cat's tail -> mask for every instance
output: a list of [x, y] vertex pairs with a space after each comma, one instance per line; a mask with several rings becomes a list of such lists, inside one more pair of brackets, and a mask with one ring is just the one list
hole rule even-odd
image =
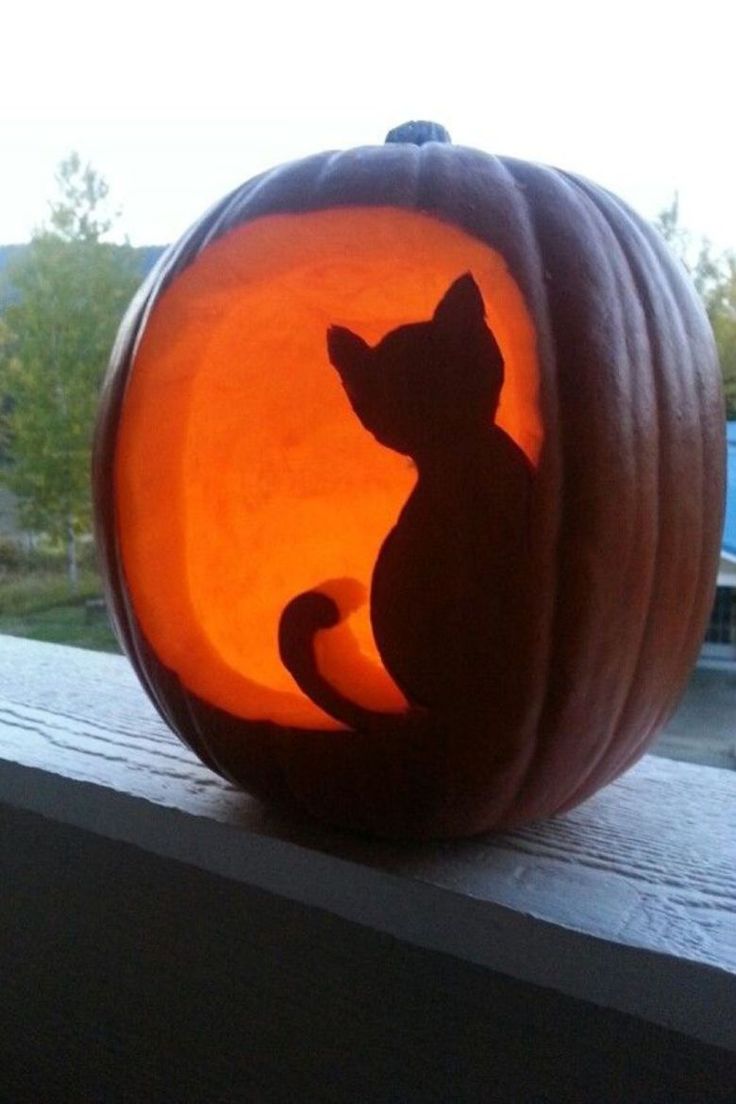
[[337, 603], [332, 596], [318, 590], [312, 590], [298, 595], [287, 604], [280, 617], [278, 640], [281, 659], [303, 693], [330, 716], [357, 731], [397, 730], [416, 723], [426, 715], [424, 709], [408, 706], [402, 710], [386, 712], [370, 709], [351, 700], [329, 681], [319, 668], [315, 646], [315, 636], [320, 630], [333, 629], [344, 620]]

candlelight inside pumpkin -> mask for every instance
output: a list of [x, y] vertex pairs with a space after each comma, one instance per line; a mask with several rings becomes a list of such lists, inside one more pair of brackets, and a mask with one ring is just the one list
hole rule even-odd
[[505, 379], [496, 420], [536, 464], [542, 440], [534, 327], [521, 295], [500, 254], [455, 227], [410, 211], [378, 206], [265, 217], [239, 227], [205, 248], [159, 297], [135, 357], [121, 418], [116, 454], [117, 525], [127, 586], [142, 630], [159, 657], [195, 695], [237, 716], [313, 728], [341, 727], [301, 692], [280, 660], [277, 638], [280, 614], [295, 594], [326, 583], [338, 604], [353, 611], [346, 624], [319, 634], [318, 659], [353, 700], [377, 710], [397, 710], [405, 700], [382, 666], [371, 631], [367, 598], [377, 554], [414, 486], [415, 474], [408, 458], [378, 444], [358, 422], [327, 356], [325, 336], [330, 325], [347, 326], [372, 345], [396, 327], [429, 318], [449, 284], [463, 272], [471, 272], [483, 295], [488, 323], [504, 356]]

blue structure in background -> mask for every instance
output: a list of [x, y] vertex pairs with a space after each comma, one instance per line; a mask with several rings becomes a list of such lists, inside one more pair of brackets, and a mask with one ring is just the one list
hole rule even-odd
[[736, 421], [729, 421], [727, 425], [727, 491], [725, 521], [722, 547], [725, 555], [733, 558], [736, 565]]
[[736, 666], [736, 421], [727, 422], [727, 490], [724, 529], [715, 601], [700, 658], [701, 663], [717, 662]]

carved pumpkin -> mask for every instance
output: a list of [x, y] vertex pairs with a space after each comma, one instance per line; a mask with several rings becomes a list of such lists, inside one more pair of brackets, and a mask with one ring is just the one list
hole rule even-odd
[[723, 408], [713, 342], [704, 313], [680, 266], [649, 226], [607, 191], [561, 171], [452, 146], [441, 128], [412, 124], [391, 133], [387, 145], [319, 155], [266, 172], [219, 203], [166, 254], [135, 300], [122, 326], [103, 392], [93, 464], [96, 515], [109, 599], [121, 642], [162, 716], [208, 765], [266, 800], [296, 803], [326, 821], [390, 836], [451, 836], [518, 824], [573, 807], [636, 761], [671, 713], [700, 645], [715, 583], [723, 496]]

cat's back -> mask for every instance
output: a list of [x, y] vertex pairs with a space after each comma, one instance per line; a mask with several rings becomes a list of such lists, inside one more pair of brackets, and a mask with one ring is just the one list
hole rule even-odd
[[496, 677], [512, 678], [509, 666], [517, 650], [507, 631], [526, 585], [532, 478], [532, 467], [522, 449], [501, 429], [494, 426], [424, 470], [396, 525], [385, 542], [374, 571], [371, 605], [374, 633], [386, 666], [410, 699], [429, 706], [467, 693], [479, 701]]
[[[431, 522], [432, 514], [454, 515], [459, 528], [473, 528], [476, 521], [490, 520], [488, 511], [507, 510], [525, 516], [533, 479], [533, 468], [525, 453], [503, 429], [494, 425], [457, 445], [451, 450], [438, 451], [431, 462], [420, 465], [418, 482], [402, 514], [403, 522], [412, 526], [424, 524], [434, 528]], [[473, 506], [481, 503], [486, 505], [479, 519]], [[438, 517], [437, 524], [445, 524]]]
[[521, 480], [525, 483], [531, 482], [533, 467], [525, 453], [507, 432], [497, 425], [493, 425], [484, 436], [484, 447], [483, 452], [485, 459], [483, 475], [494, 475], [501, 471], [505, 471], [512, 480]]

